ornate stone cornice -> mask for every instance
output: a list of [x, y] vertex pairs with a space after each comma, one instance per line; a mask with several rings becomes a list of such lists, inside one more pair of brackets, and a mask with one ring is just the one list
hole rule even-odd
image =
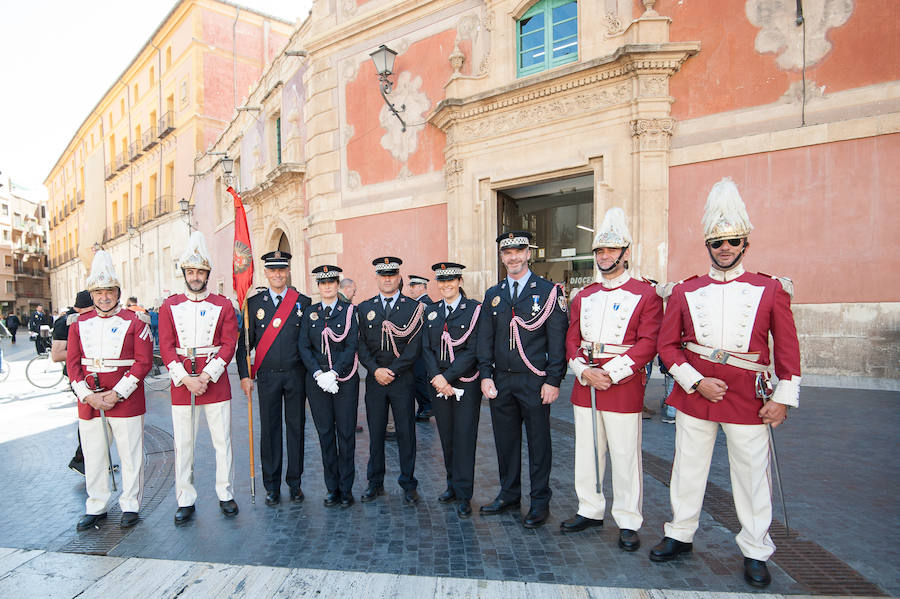
[[[612, 83], [636, 74], [645, 75], [654, 74], [667, 77], [678, 71], [685, 60], [699, 50], [699, 43], [668, 43], [664, 44], [634, 44], [622, 46], [613, 55], [558, 69], [466, 98], [447, 98], [439, 103], [428, 119], [430, 123], [447, 132], [456, 125], [465, 121], [483, 118], [491, 113], [517, 106], [542, 102], [557, 96], [572, 96], [582, 88], [597, 88], [599, 84]], [[598, 90], [583, 90], [579, 97], [584, 98], [586, 94], [595, 95]], [[602, 87], [617, 89], [614, 95], [619, 96], [618, 86], [606, 85]], [[630, 85], [623, 83], [628, 88], [627, 93], [631, 94]], [[666, 86], [656, 85], [660, 90]]]
[[264, 180], [252, 188], [245, 190], [241, 193], [241, 197], [249, 203], [262, 200], [277, 194], [283, 188], [294, 182], [302, 182], [306, 173], [306, 163], [282, 163], [267, 174]]
[[667, 116], [666, 118], [643, 118], [632, 120], [631, 125], [635, 151], [668, 150], [671, 138], [674, 132], [676, 120]]

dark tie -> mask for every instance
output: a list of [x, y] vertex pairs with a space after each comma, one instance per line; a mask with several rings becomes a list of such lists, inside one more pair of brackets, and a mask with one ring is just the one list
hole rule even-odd
[[276, 308], [278, 308], [280, 305], [282, 299], [280, 295], [277, 295], [275, 298], [274, 303]]
[[331, 311], [331, 306], [326, 306], [324, 310], [324, 314], [326, 319], [328, 319], [330, 317]]
[[512, 291], [511, 300], [514, 304], [518, 296], [518, 285], [520, 284], [516, 280], [513, 284]]
[[393, 298], [386, 298], [384, 302], [385, 308], [385, 312], [386, 314], [390, 312], [391, 304]]
[[450, 316], [453, 312], [453, 307], [449, 305], [447, 305], [447, 312], [446, 317], [448, 320]]

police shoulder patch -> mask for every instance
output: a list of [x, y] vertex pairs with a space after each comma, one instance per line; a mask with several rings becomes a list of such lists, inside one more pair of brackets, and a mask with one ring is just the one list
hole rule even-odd
[[567, 302], [565, 296], [562, 294], [560, 294], [557, 299], [557, 302], [561, 311], [565, 313], [567, 310]]

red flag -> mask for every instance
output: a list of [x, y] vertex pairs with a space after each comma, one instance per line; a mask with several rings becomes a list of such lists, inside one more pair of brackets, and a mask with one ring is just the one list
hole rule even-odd
[[233, 286], [237, 295], [238, 304], [243, 308], [247, 293], [252, 284], [253, 274], [253, 268], [251, 242], [247, 222], [245, 210], [240, 197], [230, 185], [226, 191], [232, 195], [234, 199], [235, 216], [233, 258]]

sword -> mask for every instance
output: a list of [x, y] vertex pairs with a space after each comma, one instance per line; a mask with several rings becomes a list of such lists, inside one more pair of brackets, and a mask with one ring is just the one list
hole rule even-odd
[[[194, 427], [195, 409], [196, 399], [195, 394], [191, 391], [190, 400], [190, 424], [191, 446], [191, 466], [189, 478], [191, 485], [194, 481], [194, 449], [195, 451]], [[191, 371], [190, 376], [196, 376], [196, 348], [191, 347], [186, 350], [187, 357], [191, 360]]]
[[[599, 495], [602, 492], [600, 473], [599, 454], [597, 443], [598, 436], [597, 433], [596, 408], [596, 388], [590, 385], [591, 407], [591, 416], [593, 440], [592, 443], [595, 467], [595, 481], [596, 491]], [[589, 365], [593, 362], [593, 347], [587, 350], [588, 361]]]
[[[100, 409], [101, 425], [103, 430], [103, 434], [107, 451], [108, 471], [110, 476], [111, 486], [113, 492], [117, 491], [117, 487], [114, 474], [111, 456], [111, 452], [106, 414], [104, 409]], [[94, 374], [95, 384], [98, 393], [102, 391], [99, 382], [99, 374], [95, 372]]]
[[[769, 440], [770, 457], [782, 507], [787, 538], [790, 538], [790, 533], [785, 498], [777, 455], [774, 433], [771, 424], [766, 424]], [[758, 397], [761, 398], [764, 404], [770, 399], [773, 393], [769, 384], [768, 378], [763, 376], [766, 373], [757, 373], [756, 382], [756, 392]]]

